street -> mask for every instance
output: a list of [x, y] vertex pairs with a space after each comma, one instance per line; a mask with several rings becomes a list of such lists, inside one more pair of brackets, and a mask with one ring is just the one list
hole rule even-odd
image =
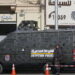
[[[16, 74], [19, 75], [45, 75], [43, 74]], [[73, 73], [67, 74], [69, 73], [65, 74], [59, 74], [62, 75], [75, 75], [75, 73], [71, 74]], [[1, 75], [11, 75], [9, 74], [0, 74]], [[54, 75], [56, 74], [52, 74], [50, 75]]]

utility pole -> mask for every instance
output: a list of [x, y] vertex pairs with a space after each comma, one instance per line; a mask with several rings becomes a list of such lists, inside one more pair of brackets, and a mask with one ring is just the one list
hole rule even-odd
[[55, 0], [55, 30], [58, 30], [58, 0]]

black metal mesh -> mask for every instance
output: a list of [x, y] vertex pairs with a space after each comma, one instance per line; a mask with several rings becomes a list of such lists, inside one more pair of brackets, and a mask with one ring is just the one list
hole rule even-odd
[[[63, 51], [65, 56], [64, 61], [66, 58], [66, 62], [72, 61], [72, 51], [71, 51], [74, 47], [75, 49], [75, 37], [74, 39], [75, 35], [75, 31], [65, 31], [67, 30], [62, 31], [58, 31], [52, 30], [54, 31], [32, 31], [30, 32], [26, 31], [22, 32], [24, 31], [18, 31], [8, 34], [8, 35], [0, 44], [0, 53], [3, 54], [11, 54], [12, 56], [14, 55], [13, 59], [14, 58], [13, 60], [12, 58], [12, 62], [21, 63], [44, 63], [52, 61], [51, 58], [31, 58], [31, 49], [39, 49], [37, 50], [42, 49], [51, 49], [55, 47], [55, 45], [59, 43], [62, 47], [63, 45]], [[22, 49], [26, 50], [22, 52]]]

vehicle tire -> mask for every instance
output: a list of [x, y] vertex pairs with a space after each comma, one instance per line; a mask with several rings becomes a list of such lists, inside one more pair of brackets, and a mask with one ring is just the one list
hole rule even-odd
[[51, 67], [52, 74], [55, 74], [56, 72], [56, 68], [55, 67]]
[[0, 65], [0, 73], [4, 72], [3, 71], [3, 67], [1, 63]]

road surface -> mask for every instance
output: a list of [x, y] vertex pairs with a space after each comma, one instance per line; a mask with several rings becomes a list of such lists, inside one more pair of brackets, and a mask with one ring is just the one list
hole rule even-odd
[[[43, 74], [16, 74], [19, 75], [45, 75]], [[59, 74], [62, 75], [75, 75], [75, 73], [71, 74], [73, 73], [67, 74], [69, 73], [65, 74]], [[0, 74], [1, 75], [11, 75], [9, 74]], [[55, 74], [51, 74], [49, 75], [53, 75]]]

